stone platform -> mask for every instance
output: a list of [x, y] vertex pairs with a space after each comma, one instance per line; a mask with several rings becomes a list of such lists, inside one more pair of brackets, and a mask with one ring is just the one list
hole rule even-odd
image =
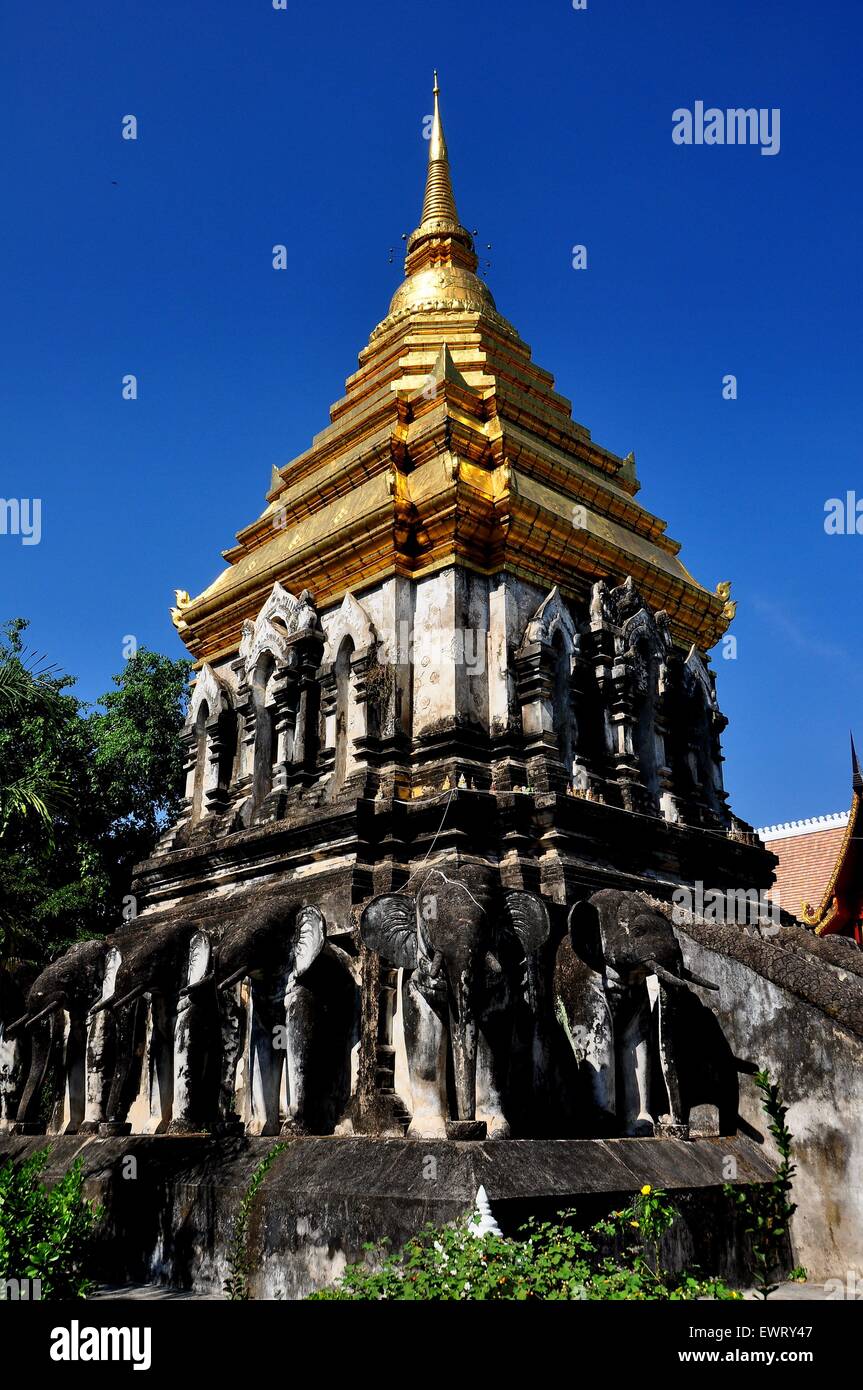
[[[721, 1188], [734, 1160], [737, 1183], [770, 1181], [775, 1170], [760, 1148], [746, 1137], [706, 1139], [518, 1140], [474, 1143], [349, 1137], [289, 1138], [264, 1179], [250, 1217], [246, 1239], [254, 1270], [250, 1282], [253, 1296], [297, 1298], [337, 1278], [346, 1263], [364, 1258], [363, 1244], [388, 1236], [394, 1250], [426, 1222], [445, 1223], [472, 1209], [478, 1187], [484, 1185], [503, 1233], [512, 1235], [528, 1216], [549, 1217], [574, 1205], [584, 1225], [625, 1202], [646, 1183], [671, 1193], [682, 1215], [664, 1246], [664, 1261], [673, 1268], [692, 1266], [746, 1284], [741, 1223]], [[278, 1141], [267, 1138], [191, 1136], [0, 1136], [0, 1156], [19, 1160], [50, 1144], [49, 1182], [81, 1155], [88, 1194], [104, 1206], [95, 1277], [111, 1283], [155, 1281], [209, 1295], [220, 1291], [237, 1210], [255, 1169]]]

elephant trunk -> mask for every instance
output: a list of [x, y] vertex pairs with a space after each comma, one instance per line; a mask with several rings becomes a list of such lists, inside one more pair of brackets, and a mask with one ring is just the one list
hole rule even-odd
[[451, 996], [450, 1009], [450, 1031], [452, 1051], [457, 1120], [471, 1120], [475, 1119], [476, 1101], [477, 1026], [472, 997], [471, 981], [468, 974], [462, 974]]

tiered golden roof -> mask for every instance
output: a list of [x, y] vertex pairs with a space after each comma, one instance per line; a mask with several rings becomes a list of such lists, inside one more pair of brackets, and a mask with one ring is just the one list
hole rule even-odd
[[257, 614], [276, 579], [295, 593], [309, 587], [321, 608], [396, 574], [417, 577], [455, 563], [489, 574], [506, 571], [585, 599], [596, 578], [632, 576], [651, 609], [665, 608], [679, 638], [709, 649], [729, 622], [724, 598], [701, 587], [683, 566], [662, 522], [634, 501], [638, 488], [632, 454], [624, 459], [593, 442], [589, 431], [572, 419], [570, 402], [556, 392], [552, 375], [536, 365], [514, 327], [498, 313], [490, 290], [479, 276], [472, 237], [457, 218], [436, 78], [427, 177], [420, 224], [408, 239], [404, 281], [394, 294], [387, 316], [374, 330], [342, 398], [330, 408], [330, 425], [314, 438], [311, 449], [274, 472], [266, 508], [225, 554], [228, 566], [209, 588], [182, 608], [177, 624], [194, 657], [209, 661], [237, 650], [243, 620]]

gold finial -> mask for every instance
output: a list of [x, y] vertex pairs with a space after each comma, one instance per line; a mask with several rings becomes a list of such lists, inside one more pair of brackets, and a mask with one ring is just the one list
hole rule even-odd
[[438, 77], [435, 69], [433, 90], [434, 108], [429, 143], [429, 158], [427, 179], [421, 221], [421, 228], [433, 222], [443, 220], [458, 228], [459, 223], [451, 185], [447, 148], [440, 114]]
[[424, 306], [449, 307], [463, 311], [494, 310], [494, 301], [486, 285], [476, 276], [477, 262], [471, 234], [459, 221], [452, 189], [447, 149], [440, 112], [438, 75], [435, 69], [433, 86], [434, 104], [431, 128], [428, 132], [429, 148], [425, 190], [420, 224], [407, 239], [405, 267], [406, 277], [390, 303], [389, 316], [395, 316]]

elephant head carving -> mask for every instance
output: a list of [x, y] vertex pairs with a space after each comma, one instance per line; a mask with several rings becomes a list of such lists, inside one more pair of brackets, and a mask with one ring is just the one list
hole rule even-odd
[[569, 916], [569, 935], [558, 946], [554, 983], [556, 1013], [572, 1051], [587, 1078], [596, 1110], [626, 1135], [652, 1135], [658, 1124], [668, 1132], [683, 1135], [686, 1131], [685, 1105], [681, 1095], [679, 1059], [683, 1047], [680, 1006], [690, 984], [713, 990], [716, 986], [686, 968], [681, 948], [669, 918], [640, 893], [603, 889], [573, 906]]
[[283, 903], [269, 903], [252, 908], [226, 929], [214, 953], [213, 968], [210, 976], [219, 991], [226, 990], [245, 977], [257, 980], [280, 978], [286, 971], [289, 981], [303, 978], [326, 946], [326, 926], [323, 914], [314, 905], [303, 905], [294, 912], [292, 925], [288, 925], [289, 913]]
[[10, 1038], [20, 1029], [30, 1030], [40, 1021], [51, 1017], [62, 1009], [73, 1015], [85, 1013], [97, 995], [102, 978], [107, 947], [104, 938], [76, 943], [38, 975], [27, 993], [27, 1011], [6, 1028], [6, 1037]]
[[134, 1002], [144, 994], [178, 996], [190, 963], [190, 953], [208, 950], [207, 938], [192, 922], [182, 921], [154, 924], [112, 937], [109, 943], [116, 955], [112, 955], [113, 990], [109, 997], [102, 999], [90, 1013], [95, 1014], [104, 1010], [117, 1011]]
[[37, 1119], [42, 1089], [48, 1075], [52, 1057], [61, 1059], [64, 1051], [64, 1030], [62, 1016], [66, 1012], [72, 1021], [72, 1032], [80, 1034], [76, 1043], [70, 1040], [63, 1063], [67, 1076], [78, 1075], [83, 1069], [83, 1048], [84, 1022], [88, 1008], [98, 996], [104, 972], [107, 944], [104, 938], [75, 943], [38, 975], [27, 992], [26, 1012], [5, 1029], [5, 1039], [30, 1036], [30, 1057], [27, 1079], [18, 1103], [16, 1124], [42, 1128]]
[[[283, 1133], [330, 1132], [345, 1103], [350, 1083], [350, 1054], [357, 982], [353, 961], [337, 946], [328, 940], [324, 915], [317, 906], [274, 900], [249, 907], [223, 929], [213, 953], [211, 972], [187, 990], [194, 999], [196, 989], [214, 989], [223, 1019], [232, 1007], [239, 1007], [245, 1018], [246, 1006], [229, 993], [243, 979], [251, 982], [248, 1041], [254, 1079], [250, 1100], [252, 1132]], [[275, 1030], [282, 1033], [282, 1043], [274, 1044]], [[223, 1090], [230, 1089], [230, 1077], [223, 1077]], [[235, 1061], [230, 1059], [229, 1071], [234, 1071]]]
[[447, 1020], [457, 1120], [473, 1120], [477, 1110], [477, 1036], [489, 1011], [509, 1006], [505, 996], [521, 964], [548, 939], [550, 924], [547, 909], [538, 896], [522, 891], [501, 892], [494, 872], [486, 865], [470, 865], [448, 870], [446, 866], [429, 870], [414, 895], [398, 893], [378, 896], [367, 905], [360, 920], [363, 943], [393, 965], [402, 968], [420, 994]]
[[672, 988], [684, 987], [688, 983], [713, 990], [718, 987], [685, 968], [681, 949], [669, 918], [651, 905], [640, 894], [604, 888], [573, 906], [569, 915], [569, 931], [572, 948], [585, 964], [598, 973], [607, 976], [610, 971], [623, 986], [637, 985], [654, 974], [661, 983]]

